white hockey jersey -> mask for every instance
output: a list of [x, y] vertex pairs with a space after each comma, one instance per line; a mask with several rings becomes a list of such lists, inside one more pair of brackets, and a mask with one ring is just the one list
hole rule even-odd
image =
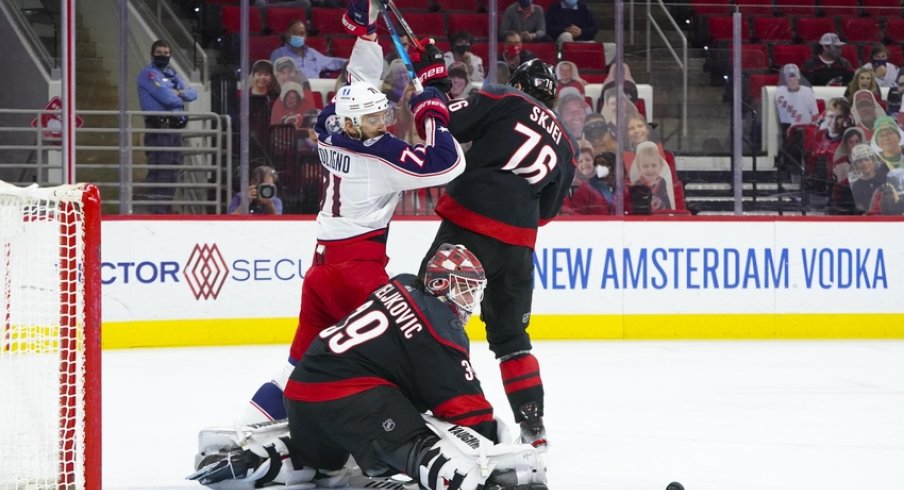
[[[446, 184], [464, 171], [465, 160], [462, 148], [445, 127], [434, 124], [432, 119], [427, 119], [425, 144], [413, 146], [388, 133], [366, 141], [350, 138], [341, 131], [333, 132], [341, 127], [335, 112], [335, 104], [330, 104], [321, 112], [316, 125], [319, 143], [318, 149], [321, 163], [328, 173], [327, 184], [318, 218], [318, 240], [325, 242], [371, 236], [373, 232], [387, 227], [403, 191]], [[348, 71], [352, 80], [368, 82], [379, 88], [383, 54], [379, 44], [359, 38], [352, 51]]]

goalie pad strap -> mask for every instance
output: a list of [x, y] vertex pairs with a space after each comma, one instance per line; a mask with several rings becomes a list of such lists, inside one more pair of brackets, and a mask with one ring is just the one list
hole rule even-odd
[[257, 488], [261, 488], [265, 485], [273, 481], [280, 472], [282, 466], [282, 462], [280, 454], [277, 451], [274, 445], [264, 447], [270, 460], [268, 472], [255, 482], [254, 487]]

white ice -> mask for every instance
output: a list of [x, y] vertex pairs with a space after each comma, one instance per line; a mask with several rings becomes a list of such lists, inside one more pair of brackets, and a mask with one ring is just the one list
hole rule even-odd
[[[546, 424], [552, 446], [547, 457], [552, 490], [663, 490], [670, 481], [681, 481], [688, 490], [771, 490], [842, 489], [901, 490], [904, 486], [904, 341], [737, 342], [539, 342], [535, 344], [546, 389]], [[182, 478], [192, 471], [198, 428], [229, 423], [253, 391], [278, 368], [288, 352], [284, 346], [120, 350], [103, 352], [103, 475], [104, 488], [203, 488]], [[473, 363], [498, 414], [511, 421], [495, 362], [483, 342], [472, 345]]]

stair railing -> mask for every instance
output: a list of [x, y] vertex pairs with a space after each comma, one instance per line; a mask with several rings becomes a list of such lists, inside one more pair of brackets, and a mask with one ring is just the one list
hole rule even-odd
[[683, 90], [682, 107], [682, 136], [686, 137], [688, 128], [687, 119], [688, 81], [688, 44], [686, 36], [664, 4], [662, 0], [655, 0], [672, 25], [676, 33], [680, 36], [682, 44], [682, 52], [680, 57], [652, 14], [652, 0], [647, 0], [646, 45], [647, 71], [649, 74], [652, 70], [651, 49], [651, 26], [657, 31], [660, 37], [672, 55], [675, 61], [682, 71], [682, 86]]

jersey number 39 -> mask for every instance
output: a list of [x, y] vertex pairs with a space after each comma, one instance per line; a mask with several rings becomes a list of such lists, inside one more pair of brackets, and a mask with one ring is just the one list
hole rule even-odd
[[389, 327], [389, 320], [383, 312], [377, 309], [368, 310], [373, 303], [372, 300], [363, 304], [343, 321], [322, 331], [319, 336], [324, 339], [332, 352], [340, 354], [358, 345], [380, 336]]

